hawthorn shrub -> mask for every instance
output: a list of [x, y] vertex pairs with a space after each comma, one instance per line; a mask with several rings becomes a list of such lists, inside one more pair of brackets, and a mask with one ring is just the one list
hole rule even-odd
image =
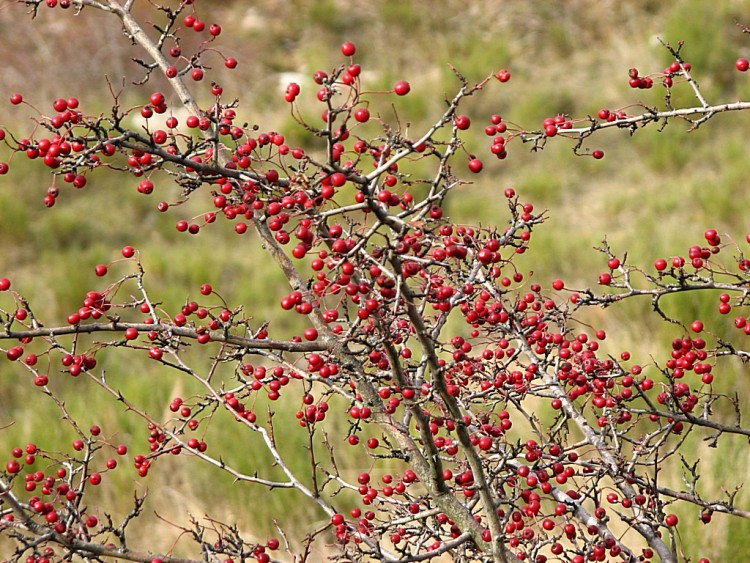
[[[52, 180], [40, 203], [52, 208], [77, 189], [86, 189], [91, 173], [132, 177], [135, 190], [148, 197], [161, 185], [179, 186], [180, 194], [155, 205], [158, 212], [179, 216], [188, 199], [204, 211], [175, 221], [187, 247], [205, 229], [221, 230], [229, 246], [262, 248], [263, 268], [276, 268], [288, 282], [275, 319], [255, 319], [252, 303], [238, 303], [206, 280], [179, 309], [170, 309], [151, 291], [143, 260], [149, 248], [122, 247], [107, 264], [95, 264], [79, 309], [55, 320], [8, 276], [0, 279], [4, 369], [23, 386], [37, 386], [41, 403], [77, 436], [71, 443], [4, 445], [0, 490], [0, 537], [11, 561], [122, 560], [146, 562], [318, 560], [357, 561], [709, 561], [683, 550], [678, 515], [687, 506], [706, 525], [716, 516], [748, 518], [740, 481], [705, 487], [698, 461], [688, 461], [697, 438], [712, 446], [703, 455], [732, 456], [750, 434], [741, 417], [744, 402], [723, 373], [744, 370], [750, 261], [742, 253], [750, 237], [734, 238], [709, 227], [691, 247], [648, 265], [602, 243], [606, 264], [596, 287], [568, 287], [563, 279], [536, 279], [515, 265], [547, 217], [513, 188], [498, 188], [508, 208], [501, 225], [471, 226], [452, 222], [444, 205], [486, 168], [518, 151], [566, 139], [581, 159], [607, 158], [593, 142], [604, 129], [634, 130], [679, 119], [696, 128], [719, 113], [749, 109], [746, 101], [714, 105], [705, 101], [679, 46], [663, 45], [674, 61], [653, 73], [632, 68], [622, 85], [636, 90], [660, 88], [666, 93], [663, 109], [636, 103], [583, 116], [555, 115], [528, 129], [501, 115], [471, 116], [463, 111], [465, 99], [490, 89], [499, 96], [512, 74], [504, 68], [473, 84], [454, 68], [457, 87], [428, 129], [414, 132], [397, 108], [412, 87], [402, 78], [388, 91], [369, 91], [354, 42], [342, 43], [335, 67], [313, 73], [311, 84], [289, 83], [282, 97], [298, 127], [315, 140], [313, 150], [289, 146], [282, 131], [265, 131], [237, 120], [238, 102], [216, 82], [242, 62], [221, 55], [222, 26], [206, 21], [211, 8], [192, 1], [151, 6], [147, 17], [134, 17], [132, 0], [24, 0], [33, 18], [39, 10], [102, 11], [119, 20], [126, 39], [140, 47], [143, 78], [133, 86], [142, 103], [124, 108], [114, 88], [111, 113], [96, 114], [74, 97], [30, 101], [21, 93], [8, 93], [10, 106], [25, 106], [36, 114], [30, 132], [0, 130], [5, 157], [0, 174], [8, 174], [23, 157], [48, 170]], [[145, 494], [120, 503], [116, 514], [100, 506], [96, 490], [111, 485], [111, 472], [130, 471], [145, 479], [176, 455], [232, 476], [237, 486], [295, 490], [297, 501], [313, 504], [321, 518], [295, 539], [280, 526], [276, 537], [249, 536], [235, 523], [194, 516], [186, 526], [174, 525], [182, 540], [172, 552], [156, 553], [146, 537], [130, 537], [132, 521], [149, 518]], [[587, 320], [586, 311], [646, 299], [674, 336], [671, 347], [638, 355], [608, 342], [605, 330]], [[201, 391], [154, 408], [134, 400], [109, 378], [101, 359], [149, 356], [155, 373], [189, 382]], [[122, 408], [146, 426], [148, 441], [121, 442], [116, 428], [84, 427], [67, 405], [62, 378], [82, 378], [101, 409]], [[208, 429], [256, 437], [274, 463], [245, 471], [233, 451], [212, 451]], [[676, 319], [662, 305], [676, 293], [713, 301], [719, 314], [704, 319]], [[307, 466], [291, 465], [282, 444], [297, 432], [305, 436]], [[696, 105], [673, 107], [671, 91], [679, 88], [693, 92]], [[274, 329], [285, 316], [302, 329], [291, 339]], [[470, 153], [466, 141], [482, 127], [485, 148]], [[171, 92], [150, 89], [156, 75], [166, 76]], [[367, 469], [353, 474], [343, 466], [356, 455]], [[190, 52], [182, 50], [186, 33], [201, 37]], [[319, 113], [303, 110], [304, 98], [314, 98]], [[292, 417], [267, 405], [292, 404]], [[210, 105], [198, 105], [197, 91], [212, 96]], [[681, 471], [681, 479], [664, 479], [663, 471]], [[736, 71], [748, 71], [747, 59], [736, 60]], [[148, 387], [151, 374], [133, 373]], [[392, 106], [399, 118], [383, 117]]]

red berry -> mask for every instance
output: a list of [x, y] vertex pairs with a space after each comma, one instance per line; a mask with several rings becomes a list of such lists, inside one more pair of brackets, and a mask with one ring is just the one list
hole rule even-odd
[[488, 436], [482, 436], [479, 440], [478, 445], [479, 449], [483, 451], [487, 451], [491, 449], [493, 443], [491, 438]]
[[471, 172], [475, 173], [479, 173], [482, 169], [483, 168], [483, 164], [481, 160], [476, 158], [473, 158], [469, 161], [468, 166]]
[[370, 118], [370, 113], [368, 109], [364, 108], [361, 108], [355, 111], [354, 116], [357, 121], [361, 123], [367, 122]]
[[18, 93], [14, 93], [10, 98], [11, 103], [14, 105], [18, 105], [18, 104], [22, 103], [23, 99], [22, 95]]
[[106, 275], [108, 270], [106, 265], [100, 264], [95, 267], [95, 274], [100, 277]]
[[508, 82], [511, 78], [511, 74], [505, 69], [501, 69], [496, 75], [497, 80], [501, 82], [502, 83]]
[[691, 330], [696, 333], [701, 333], [704, 327], [703, 322], [699, 320], [696, 320], [691, 323]]
[[344, 56], [352, 56], [356, 53], [356, 48], [354, 44], [350, 42], [346, 42], [341, 45], [341, 51]]
[[229, 57], [225, 59], [225, 66], [230, 69], [235, 69], [238, 63], [236, 59], [232, 57]]
[[408, 94], [410, 90], [410, 86], [408, 82], [404, 81], [398, 81], [394, 87], [394, 91], [397, 95], [402, 96]]
[[313, 79], [315, 83], [321, 85], [325, 83], [327, 81], [328, 77], [327, 73], [324, 72], [319, 70], [320, 71], [316, 71], [313, 75]]
[[748, 60], [743, 58], [739, 58], [736, 62], [736, 66], [737, 70], [743, 72], [747, 71], [750, 67], [750, 63]]
[[593, 158], [598, 159], [602, 159], [604, 156], [604, 151], [597, 149], [598, 150], [594, 150], [592, 153]]
[[469, 128], [471, 123], [470, 118], [465, 115], [459, 115], [455, 117], [454, 122], [457, 128], [461, 130], [465, 130]]

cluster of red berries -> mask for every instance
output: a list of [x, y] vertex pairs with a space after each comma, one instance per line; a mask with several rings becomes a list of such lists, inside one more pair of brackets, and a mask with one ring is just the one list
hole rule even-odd
[[[80, 474], [78, 469], [69, 472], [65, 465], [85, 467], [86, 476], [85, 484], [97, 486], [102, 483], [103, 475], [117, 467], [119, 462], [113, 457], [107, 458], [102, 469], [98, 471], [92, 471], [93, 461], [88, 458], [82, 461], [73, 456], [67, 456], [55, 463], [49, 464], [50, 469], [33, 471], [37, 461], [40, 456], [46, 460], [55, 459], [51, 452], [43, 452], [35, 443], [28, 443], [24, 448], [16, 447], [11, 450], [11, 459], [5, 463], [5, 472], [11, 476], [20, 475], [25, 468], [28, 472], [23, 475], [25, 492], [35, 493], [39, 496], [30, 496], [26, 502], [34, 513], [40, 515], [49, 526], [57, 533], [63, 534], [71, 530], [67, 526], [77, 526], [76, 521], [87, 528], [95, 528], [100, 523], [96, 515], [84, 513], [90, 508], [79, 510], [77, 500], [82, 492], [80, 483], [74, 486], [71, 476]], [[90, 428], [90, 438], [88, 442], [77, 438], [71, 443], [74, 452], [86, 451], [87, 456], [99, 448], [93, 447], [101, 433], [100, 427], [95, 425]], [[124, 444], [112, 445], [105, 441], [101, 444], [112, 449], [119, 456], [127, 455], [127, 448]], [[11, 522], [15, 520], [14, 514], [10, 513], [3, 516], [4, 521]], [[53, 552], [45, 549], [46, 557], [52, 556]]]
[[[704, 236], [710, 247], [702, 247], [698, 245], [691, 246], [688, 251], [689, 264], [696, 270], [700, 270], [709, 266], [708, 262], [712, 256], [718, 254], [721, 250], [721, 238], [713, 228], [705, 231]], [[683, 256], [675, 256], [671, 258], [671, 267], [678, 270], [684, 268], [687, 262]], [[667, 260], [660, 258], [654, 261], [654, 268], [660, 272], [665, 272], [669, 264]], [[742, 263], [740, 263], [740, 270], [742, 270]]]

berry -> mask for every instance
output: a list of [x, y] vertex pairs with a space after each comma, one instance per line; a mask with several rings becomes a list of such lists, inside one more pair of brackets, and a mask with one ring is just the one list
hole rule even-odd
[[745, 72], [750, 68], [750, 62], [746, 59], [742, 58], [738, 58], [735, 64], [735, 65], [738, 71]]
[[313, 75], [313, 79], [315, 83], [321, 85], [325, 83], [328, 79], [328, 75], [324, 72], [319, 70], [320, 71], [316, 71]]
[[410, 84], [405, 81], [398, 81], [394, 86], [394, 91], [397, 95], [402, 96], [407, 95], [410, 91]]
[[354, 55], [356, 51], [356, 48], [354, 44], [350, 42], [346, 42], [341, 45], [341, 51], [344, 56], [349, 56], [349, 57]]
[[496, 75], [497, 80], [501, 82], [502, 83], [508, 82], [511, 78], [511, 74], [505, 69], [501, 69]]
[[454, 120], [455, 126], [460, 130], [465, 130], [469, 128], [471, 123], [470, 118], [465, 115], [457, 115]]
[[363, 123], [367, 122], [370, 118], [370, 112], [365, 108], [361, 108], [356, 110], [354, 114], [356, 121]]
[[482, 170], [483, 166], [483, 165], [482, 161], [476, 158], [473, 158], [469, 161], [468, 166], [470, 171], [474, 173], [478, 173]]

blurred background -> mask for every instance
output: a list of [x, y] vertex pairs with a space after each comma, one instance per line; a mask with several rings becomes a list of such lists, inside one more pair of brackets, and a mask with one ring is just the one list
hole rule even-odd
[[[560, 138], [535, 154], [515, 140], [505, 161], [493, 159], [482, 129], [492, 113], [532, 130], [559, 113], [582, 117], [637, 102], [660, 106], [664, 89], [630, 90], [628, 68], [657, 74], [673, 60], [659, 39], [674, 45], [684, 40], [683, 55], [709, 104], [750, 99], [750, 75], [735, 71], [735, 59], [750, 56], [750, 39], [734, 22], [750, 25], [748, 1], [498, 1], [469, 3], [462, 1], [263, 0], [252, 2], [214, 0], [195, 3], [200, 20], [222, 24], [223, 32], [202, 62], [215, 70], [193, 88], [198, 98], [208, 102], [211, 79], [221, 83], [227, 99], [240, 98], [239, 120], [285, 134], [289, 145], [321, 150], [292, 120], [282, 94], [290, 79], [301, 83], [303, 112], [311, 118], [320, 114], [311, 73], [345, 63], [338, 45], [353, 40], [367, 90], [387, 90], [401, 78], [411, 83], [412, 94], [398, 101], [398, 117], [418, 133], [437, 116], [458, 86], [449, 64], [473, 82], [506, 67], [513, 74], [509, 84], [490, 83], [483, 92], [467, 100], [462, 111], [474, 119], [467, 146], [485, 161], [485, 171], [449, 199], [447, 213], [461, 223], [504, 225], [508, 215], [503, 190], [510, 186], [550, 215], [519, 264], [545, 285], [558, 276], [570, 287], [592, 286], [606, 269], [606, 258], [592, 249], [606, 236], [616, 254], [649, 271], [655, 259], [686, 254], [690, 244], [702, 244], [704, 229], [713, 228], [742, 242], [748, 230], [747, 114], [722, 114], [694, 132], [677, 119], [661, 132], [654, 125], [633, 135], [613, 130], [597, 135], [584, 146], [606, 151], [602, 161], [572, 155], [572, 143]], [[278, 314], [278, 301], [287, 291], [280, 276], [267, 266], [253, 236], [238, 239], [229, 223], [219, 221], [188, 241], [173, 225], [211, 209], [211, 198], [200, 197], [163, 215], [156, 212], [156, 202], [178, 198], [178, 188], [162, 180], [149, 198], [135, 192], [139, 179], [98, 170], [88, 174], [88, 185], [80, 192], [64, 184], [55, 207], [47, 210], [41, 202], [52, 178], [17, 155], [7, 176], [0, 177], [0, 275], [10, 278], [47, 325], [57, 324], [79, 308], [86, 291], [107, 287], [92, 274], [95, 265], [116, 259], [126, 243], [140, 249], [152, 295], [174, 311], [209, 282], [232, 304], [242, 304], [257, 321], [272, 320], [278, 335], [300, 330]], [[111, 16], [91, 10], [42, 9], [34, 22], [15, 2], [0, 2], [0, 127], [27, 137], [34, 128], [32, 108], [11, 106], [7, 96], [16, 91], [45, 115], [56, 97], [79, 97], [84, 112], [108, 114], [116, 91], [123, 106], [145, 104], [150, 93], [166, 87], [157, 76], [141, 89], [130, 84], [144, 76], [130, 58], [140, 56]], [[148, 547], [168, 550], [179, 534], [168, 522], [186, 523], [190, 514], [234, 522], [261, 539], [274, 533], [274, 518], [294, 537], [325, 517], [294, 493], [240, 485], [190, 459], [160, 460], [148, 479], [136, 479], [131, 456], [146, 450], [148, 433], [143, 422], [117, 408], [91, 409], [106, 399], [91, 383], [52, 372], [50, 382], [85, 426], [96, 423], [132, 450], [123, 467], [106, 475], [116, 486], [102, 488], [102, 506], [121, 516], [129, 509], [132, 490], [151, 492], [140, 533], [148, 529]], [[31, 440], [48, 449], [73, 436], [53, 405], [35, 389], [22, 369], [4, 362], [0, 366], [0, 426], [16, 421], [0, 434], [0, 457]], [[608, 329], [612, 355], [626, 349], [645, 357], [664, 355], [663, 345], [682, 335], [678, 328], [657, 321], [646, 302], [590, 314], [590, 321]], [[156, 413], [163, 412], [172, 397], [193, 393], [192, 383], [154, 368], [147, 360], [108, 352], [97, 358], [126, 396]], [[706, 533], [692, 508], [679, 515], [686, 552], [722, 561], [750, 547], [750, 526], [716, 515]], [[747, 475], [747, 442], [723, 440], [735, 456], [706, 455], [701, 467], [706, 490], [731, 489]], [[211, 429], [210, 452], [222, 452], [243, 470], [265, 472], [270, 461], [250, 438], [221, 426]], [[701, 300], [673, 299], [667, 308], [683, 321], [716, 316], [717, 295]], [[281, 448], [304, 473], [304, 432], [291, 433]], [[727, 391], [748, 392], [746, 367], [738, 365], [736, 371], [718, 374]], [[292, 426], [299, 403], [291, 397], [272, 406]], [[692, 90], [683, 84], [673, 89], [674, 106], [696, 105]], [[222, 64], [225, 56], [237, 57], [239, 66], [230, 72]], [[690, 459], [701, 458], [707, 446], [697, 440]], [[347, 462], [352, 468], [366, 462], [359, 451]], [[394, 116], [388, 102], [377, 107], [385, 117]], [[147, 3], [136, 2], [137, 15], [149, 14]], [[182, 52], [189, 52], [194, 33], [187, 33]], [[679, 486], [679, 459], [671, 470]], [[0, 537], [0, 557], [9, 548]]]

